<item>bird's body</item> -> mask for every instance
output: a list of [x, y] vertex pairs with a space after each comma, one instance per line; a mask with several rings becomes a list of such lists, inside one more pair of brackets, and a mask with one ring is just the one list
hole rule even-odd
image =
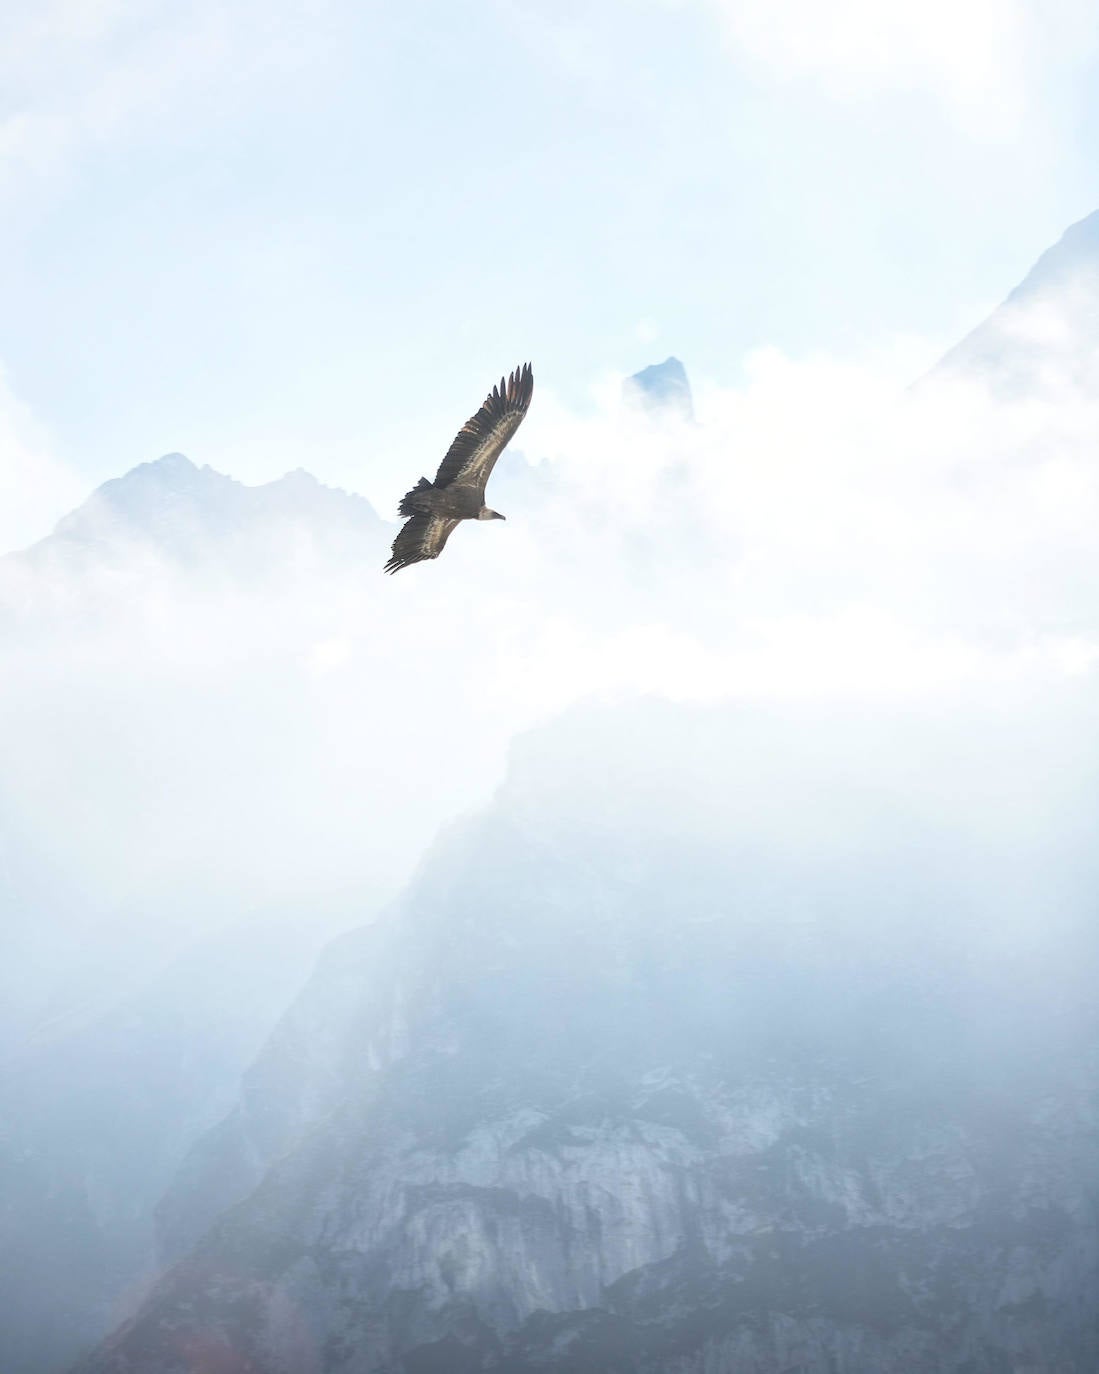
[[485, 487], [496, 461], [522, 421], [529, 406], [533, 389], [533, 373], [529, 364], [525, 364], [495, 386], [480, 409], [460, 430], [440, 466], [433, 482], [423, 477], [401, 500], [398, 511], [407, 520], [394, 541], [385, 571], [392, 573], [411, 564], [438, 557], [458, 522], [506, 518], [484, 505]]

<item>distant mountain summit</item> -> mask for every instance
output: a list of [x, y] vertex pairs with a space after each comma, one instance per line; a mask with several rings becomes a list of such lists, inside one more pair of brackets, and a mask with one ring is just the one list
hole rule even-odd
[[662, 363], [651, 365], [628, 378], [622, 388], [627, 401], [655, 414], [674, 414], [690, 421], [694, 420], [693, 400], [686, 371], [681, 361], [672, 355]]
[[65, 542], [103, 545], [121, 537], [150, 539], [173, 551], [182, 552], [200, 529], [204, 540], [226, 536], [265, 519], [292, 516], [313, 520], [336, 520], [368, 527], [380, 522], [370, 503], [363, 497], [325, 486], [301, 468], [260, 486], [248, 486], [207, 466], [199, 468], [182, 453], [170, 453], [104, 483], [82, 505], [61, 520], [51, 538]]
[[53, 533], [31, 547], [0, 559], [0, 570], [72, 572], [91, 567], [108, 568], [132, 562], [135, 553], [185, 567], [230, 567], [251, 577], [309, 546], [325, 559], [343, 554], [376, 561], [391, 531], [364, 497], [325, 485], [300, 468], [264, 485], [248, 486], [207, 466], [198, 467], [182, 453], [172, 452], [106, 482], [59, 522]]
[[109, 480], [96, 489], [86, 501], [62, 519], [49, 539], [76, 545], [101, 546], [136, 537], [175, 545], [187, 529], [201, 523], [207, 535], [231, 529], [245, 515], [248, 499], [244, 486], [208, 467], [199, 468], [181, 453], [170, 453], [157, 460], [141, 464], [120, 477]]
[[983, 381], [996, 395], [1006, 398], [1040, 395], [1057, 396], [1070, 389], [1099, 393], [1099, 210], [1069, 228], [1055, 245], [1042, 254], [1028, 274], [992, 315], [945, 355], [928, 379], [968, 378]]

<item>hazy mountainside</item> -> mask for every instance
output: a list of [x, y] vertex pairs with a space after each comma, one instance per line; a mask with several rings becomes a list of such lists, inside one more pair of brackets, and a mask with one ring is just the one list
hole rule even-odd
[[1099, 386], [1099, 210], [1068, 229], [1059, 242], [1044, 253], [1027, 276], [995, 312], [949, 352], [930, 376], [940, 379], [953, 377], [982, 379], [996, 394], [1012, 398], [1039, 397], [1066, 404], [1075, 390], [1094, 393]]
[[[201, 834], [212, 847], [226, 831], [224, 799], [255, 790], [245, 776], [267, 707], [256, 685], [303, 650], [293, 635], [266, 631], [274, 607], [290, 620], [303, 593], [330, 578], [377, 570], [390, 529], [362, 498], [323, 487], [302, 471], [252, 489], [172, 453], [104, 484], [48, 537], [29, 549], [0, 558], [0, 699], [10, 741], [0, 772], [0, 849], [7, 920], [0, 1053], [76, 1009], [86, 1020], [207, 930], [222, 930], [249, 909], [279, 900], [279, 891], [230, 891], [232, 860], [214, 885], [194, 850]], [[266, 660], [249, 667], [240, 660], [262, 641]], [[284, 733], [279, 745], [284, 758], [295, 749], [294, 735]], [[238, 832], [254, 807], [235, 806]]]
[[172, 453], [104, 483], [78, 508], [60, 521], [54, 533], [22, 553], [8, 556], [12, 563], [38, 569], [52, 563], [111, 565], [143, 546], [156, 556], [193, 565], [214, 560], [241, 575], [268, 574], [294, 560], [296, 539], [322, 544], [329, 552], [339, 542], [365, 566], [384, 547], [389, 529], [363, 497], [324, 486], [301, 468], [265, 485], [250, 488], [205, 466], [200, 469], [181, 453]]
[[254, 770], [267, 750], [264, 786], [277, 795], [279, 775], [299, 748], [286, 718], [275, 751], [266, 718], [280, 673], [314, 647], [318, 630], [302, 645], [295, 624], [282, 633], [272, 614], [292, 621], [300, 601], [329, 580], [376, 570], [390, 529], [362, 498], [323, 487], [302, 471], [254, 489], [172, 454], [106, 483], [34, 547], [0, 558], [0, 702], [8, 736], [0, 774], [0, 896], [5, 912], [0, 1061], [44, 1033], [52, 1040], [72, 1015], [86, 1023], [209, 932], [221, 932], [284, 900], [283, 890], [232, 879], [256, 811]]
[[318, 969], [279, 1020], [258, 1058], [249, 1066], [228, 1114], [190, 1150], [157, 1206], [156, 1227], [158, 1258], [163, 1266], [185, 1255], [226, 1208], [245, 1198], [262, 1179], [269, 1165], [342, 1102], [349, 1078], [354, 1078], [363, 1048], [355, 1031], [364, 1013], [364, 988], [377, 975], [377, 951], [384, 938], [374, 926], [342, 935], [322, 953]]
[[253, 489], [173, 453], [105, 484], [39, 545], [0, 559], [0, 708], [6, 744], [0, 767], [0, 1092], [5, 1126], [0, 1151], [0, 1243], [11, 1264], [0, 1298], [4, 1374], [40, 1374], [70, 1360], [122, 1317], [153, 1266], [153, 1207], [193, 1139], [225, 1113], [245, 1066], [332, 933], [367, 919], [396, 887], [442, 821], [492, 780], [508, 734], [508, 718], [490, 695], [483, 707], [497, 722], [454, 748], [454, 772], [426, 792], [405, 765], [410, 753], [451, 735], [446, 718], [423, 722], [423, 655], [447, 651], [437, 639], [419, 649], [401, 607], [408, 594], [380, 574], [394, 530], [362, 498], [322, 486], [302, 471]]
[[260, 941], [254, 929], [200, 942], [130, 990], [101, 995], [108, 1009], [76, 1007], [10, 1053], [0, 1065], [0, 1097], [5, 1125], [0, 1148], [0, 1315], [5, 1374], [59, 1368], [126, 1315], [156, 1271], [152, 1224], [154, 1206], [192, 1141], [228, 1111], [244, 1068], [300, 982], [323, 929], [300, 922], [280, 930], [268, 924]]
[[[130, 1304], [158, 1246], [177, 1266], [93, 1367], [245, 1371], [235, 1348], [292, 1369], [474, 1368], [583, 1367], [679, 1373], [894, 1370], [1073, 1370], [1089, 1354], [1094, 1233], [1086, 1219], [1094, 1173], [1093, 950], [1075, 927], [1094, 890], [1093, 693], [1099, 504], [1086, 313], [1042, 287], [1042, 318], [1058, 320], [1041, 383], [1058, 408], [992, 398], [980, 369], [939, 369], [954, 385], [873, 414], [864, 377], [816, 370], [771, 356], [736, 393], [708, 393], [705, 424], [691, 423], [690, 390], [675, 358], [639, 374], [592, 416], [566, 414], [549, 395], [518, 438], [538, 438], [533, 465], [509, 448], [492, 481], [507, 526], [458, 529], [440, 562], [380, 576], [394, 524], [301, 473], [252, 489], [172, 454], [108, 484], [36, 548], [0, 561], [0, 881], [6, 1099], [15, 1105], [0, 1170], [10, 1297], [0, 1321], [37, 1374]], [[925, 721], [821, 710], [800, 723], [753, 709], [611, 712], [529, 737], [491, 811], [509, 740], [585, 697], [622, 701], [644, 691], [685, 701], [925, 699]], [[474, 810], [480, 818], [451, 831], [384, 925], [336, 944], [237, 1087], [234, 1080], [326, 938], [368, 918], [401, 891], [439, 827]], [[1083, 690], [1046, 719], [1040, 705], [1075, 674]], [[949, 724], [961, 693], [981, 707]]]
[[[524, 742], [494, 806], [443, 841], [396, 913], [332, 949], [249, 1073], [237, 1111], [195, 1150], [161, 1213], [168, 1239], [186, 1250], [200, 1221], [222, 1214], [82, 1371], [168, 1374], [191, 1369], [196, 1350], [219, 1368], [260, 1371], [686, 1371], [879, 1374], [1019, 1368], [1085, 1374], [1099, 1361], [1099, 1027], [1090, 990], [1099, 965], [1090, 919], [1095, 808], [1062, 825], [1096, 776], [1094, 741], [1082, 758], [1073, 730], [1090, 709], [1080, 692], [1036, 723], [1009, 710], [953, 718], [684, 709], [647, 705], [574, 716]], [[1021, 763], [1044, 750], [1051, 769], [1039, 799]]]
[[6, 1374], [37, 1374], [64, 1365], [123, 1317], [153, 1271], [153, 1207], [193, 1139], [225, 1114], [247, 1065], [329, 936], [369, 915], [377, 899], [368, 884], [335, 894], [318, 885], [308, 905], [234, 879], [234, 855], [251, 827], [261, 848], [264, 818], [252, 799], [264, 785], [278, 795], [279, 756], [293, 756], [293, 741], [269, 728], [261, 679], [272, 659], [245, 673], [219, 645], [220, 673], [202, 672], [218, 634], [254, 645], [271, 602], [292, 607], [295, 578], [307, 584], [326, 568], [345, 574], [379, 567], [388, 529], [363, 499], [322, 487], [303, 472], [251, 489], [175, 454], [107, 482], [34, 548], [0, 559], [0, 698], [6, 745], [0, 767], [0, 1255], [0, 1363]]

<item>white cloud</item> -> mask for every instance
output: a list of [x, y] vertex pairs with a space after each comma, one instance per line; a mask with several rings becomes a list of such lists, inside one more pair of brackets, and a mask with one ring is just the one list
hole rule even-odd
[[923, 93], [942, 106], [968, 132], [981, 136], [1010, 136], [1030, 113], [1042, 87], [1057, 71], [1082, 60], [1094, 45], [1096, 21], [1094, 9], [1078, 0], [923, 0], [837, 0], [826, 5], [816, 0], [700, 0], [717, 17], [733, 53], [773, 80], [810, 82], [830, 96], [850, 101], [897, 91]]
[[964, 378], [905, 397], [897, 382], [925, 365], [924, 348], [910, 342], [877, 358], [796, 360], [767, 349], [748, 358], [743, 385], [724, 389], [694, 378], [699, 424], [653, 422], [622, 402], [618, 377], [596, 388], [594, 414], [575, 414], [543, 384], [515, 446], [538, 464], [527, 477], [510, 451], [493, 477], [492, 499], [508, 523], [458, 529], [441, 559], [385, 579], [380, 545], [364, 565], [342, 534], [319, 541], [284, 507], [281, 524], [226, 562], [182, 567], [144, 544], [125, 556], [0, 579], [0, 609], [16, 607], [0, 640], [0, 708], [14, 739], [0, 775], [0, 806], [106, 906], [155, 905], [164, 928], [222, 919], [226, 903], [311, 900], [334, 891], [393, 892], [443, 822], [484, 799], [501, 776], [510, 739], [578, 700], [652, 694], [688, 702], [784, 701], [926, 703], [946, 711], [962, 700], [995, 701], [1095, 674], [1099, 653], [1099, 472], [1093, 454], [1099, 407], [1085, 389], [1009, 401]]
[[0, 554], [25, 545], [48, 534], [53, 525], [83, 494], [85, 484], [51, 454], [47, 438], [28, 411], [13, 395], [0, 370], [0, 531]]
[[329, 42], [325, 26], [326, 0], [279, 0], [267, 5], [250, 0], [227, 7], [210, 0], [179, 7], [154, 0], [125, 4], [112, 0], [48, 0], [37, 6], [10, 6], [0, 18], [0, 79], [6, 91], [6, 112], [0, 120], [0, 189], [25, 188], [28, 182], [59, 176], [88, 147], [125, 133], [146, 138], [163, 129], [185, 103], [186, 129], [216, 114], [221, 101], [235, 99], [259, 79], [271, 79], [276, 91], [289, 72], [309, 62]]
[[[608, 402], [600, 419], [582, 422], [543, 404], [538, 438], [568, 478], [568, 505], [576, 523], [545, 531], [545, 557], [561, 569], [555, 600], [577, 562], [618, 629], [578, 629], [569, 653], [559, 622], [547, 641], [539, 682], [567, 677], [576, 665], [599, 690], [649, 690], [690, 699], [753, 695], [806, 696], [859, 693], [906, 697], [1059, 674], [1069, 662], [1078, 668], [1099, 641], [1099, 604], [1089, 590], [1099, 583], [1099, 562], [1090, 533], [1099, 519], [1099, 477], [1091, 454], [1099, 407], [1086, 393], [1003, 402], [978, 383], [961, 382], [898, 401], [892, 356], [860, 365], [821, 359], [798, 362], [766, 349], [748, 361], [746, 386], [736, 390], [696, 387], [701, 426], [651, 426]], [[552, 547], [578, 539], [577, 528], [599, 532], [597, 545], [580, 553]], [[637, 540], [648, 548], [638, 580]]]

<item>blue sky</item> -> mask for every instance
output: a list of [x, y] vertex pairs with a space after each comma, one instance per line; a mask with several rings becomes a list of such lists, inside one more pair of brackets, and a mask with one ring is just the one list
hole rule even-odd
[[[479, 3], [214, 0], [39, 0], [6, 6], [0, 24], [1, 360], [7, 383], [0, 443], [28, 448], [71, 480], [54, 501], [174, 448], [252, 482], [298, 466], [387, 502], [402, 479], [431, 469], [453, 430], [499, 372], [530, 356], [542, 391], [582, 409], [595, 382], [676, 352], [696, 378], [736, 386], [748, 350], [770, 344], [790, 355], [856, 355], [902, 334], [945, 346], [995, 304], [1064, 228], [1099, 205], [1096, 7], [1071, 0], [927, 0], [922, 4], [797, 0], [483, 0]], [[17, 534], [35, 538], [48, 501]]]

